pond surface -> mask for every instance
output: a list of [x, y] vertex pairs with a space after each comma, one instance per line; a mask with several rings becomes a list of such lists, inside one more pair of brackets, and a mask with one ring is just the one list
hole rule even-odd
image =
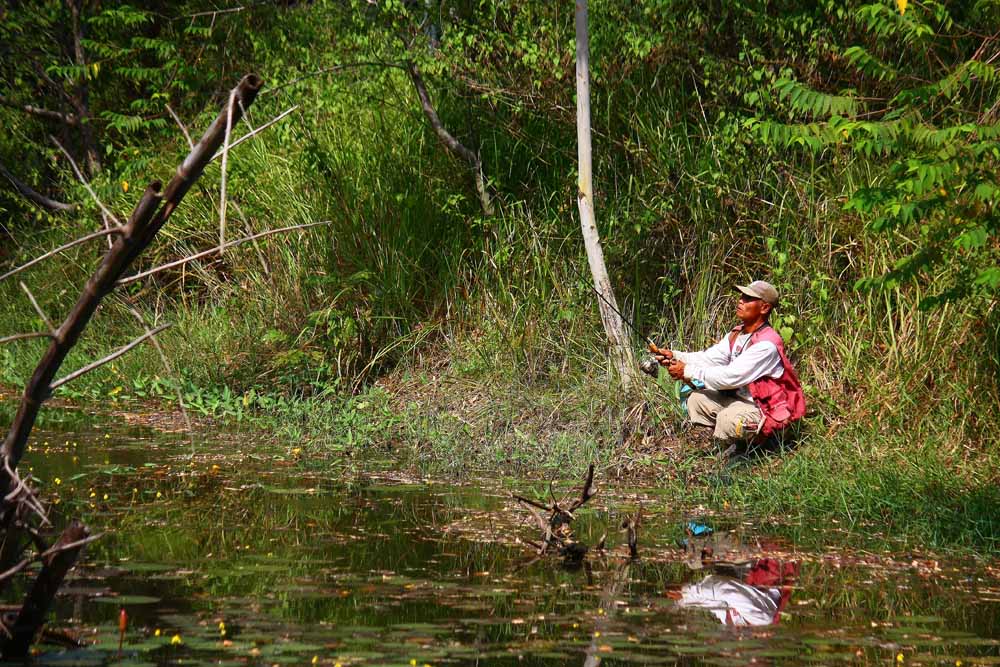
[[[341, 468], [324, 474], [307, 471], [296, 448], [237, 436], [199, 434], [193, 446], [182, 438], [103, 417], [57, 410], [36, 433], [22, 466], [40, 479], [58, 525], [77, 515], [104, 537], [90, 547], [64, 588], [51, 629], [79, 637], [88, 645], [80, 650], [40, 644], [37, 661], [56, 664], [395, 665], [424, 667], [428, 665], [791, 664], [970, 665], [1000, 663], [1000, 572], [994, 562], [895, 550], [864, 551], [850, 546], [855, 538], [839, 530], [765, 525], [688, 508], [650, 488], [621, 487], [598, 476], [599, 495], [579, 511], [575, 526], [579, 539], [592, 546], [607, 532], [607, 551], [571, 565], [554, 556], [536, 560], [524, 541], [540, 537], [527, 511], [509, 498], [512, 490], [545, 499], [548, 489], [536, 483], [493, 479], [474, 484], [407, 479], [400, 473]], [[629, 561], [618, 526], [642, 505], [638, 561]], [[690, 520], [711, 525], [715, 532], [681, 547]], [[119, 654], [119, 609], [125, 609], [129, 622]], [[4, 600], [14, 603], [25, 586], [22, 580]], [[556, 483], [557, 493], [570, 492], [579, 481]]]

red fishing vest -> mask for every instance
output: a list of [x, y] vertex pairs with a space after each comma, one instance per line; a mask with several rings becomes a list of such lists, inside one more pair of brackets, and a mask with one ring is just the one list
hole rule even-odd
[[[748, 389], [755, 403], [761, 410], [764, 420], [759, 432], [761, 437], [767, 437], [802, 418], [805, 413], [805, 397], [798, 377], [786, 354], [781, 336], [770, 325], [764, 325], [750, 335], [746, 348], [759, 341], [765, 341], [773, 343], [777, 349], [784, 369], [783, 374], [778, 378], [764, 376], [750, 383]], [[736, 340], [743, 328], [742, 325], [735, 328], [729, 336], [731, 354]]]

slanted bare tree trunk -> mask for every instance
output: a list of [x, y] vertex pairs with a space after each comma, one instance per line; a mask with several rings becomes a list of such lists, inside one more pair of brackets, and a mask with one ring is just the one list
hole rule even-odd
[[462, 144], [444, 127], [432, 104], [425, 84], [415, 64], [409, 61], [406, 66], [406, 70], [418, 95], [422, 109], [436, 135], [447, 149], [458, 157], [467, 162], [473, 175], [476, 192], [484, 215], [493, 216], [494, 209], [483, 172], [482, 162], [478, 154]]
[[0, 627], [0, 655], [5, 660], [23, 658], [42, 623], [64, 577], [75, 562], [82, 547], [92, 539], [82, 524], [73, 522], [54, 545], [48, 549], [30, 523], [33, 517], [45, 525], [49, 523], [45, 510], [37, 500], [27, 478], [18, 476], [17, 468], [41, 406], [56, 387], [115, 358], [165, 327], [155, 329], [112, 354], [58, 380], [55, 375], [105, 296], [113, 290], [131, 264], [148, 246], [210, 162], [227, 134], [227, 127], [238, 121], [253, 102], [263, 82], [257, 75], [246, 75], [228, 97], [229, 102], [182, 163], [162, 194], [160, 182], [153, 182], [146, 189], [127, 222], [109, 230], [116, 239], [87, 283], [75, 305], [59, 327], [52, 326], [29, 291], [29, 297], [48, 329], [44, 334], [52, 341], [26, 386], [16, 414], [0, 450], [0, 553], [4, 561], [0, 587], [34, 559], [24, 558], [16, 565], [9, 564], [19, 557], [25, 534], [31, 534], [38, 548], [43, 567], [23, 604], [12, 629]]
[[576, 72], [578, 159], [579, 163], [578, 202], [582, 232], [594, 285], [603, 298], [597, 299], [602, 321], [609, 343], [610, 351], [618, 369], [623, 387], [628, 390], [634, 381], [636, 365], [632, 349], [622, 321], [608, 275], [596, 223], [593, 199], [591, 132], [590, 114], [589, 45], [587, 0], [576, 0]]

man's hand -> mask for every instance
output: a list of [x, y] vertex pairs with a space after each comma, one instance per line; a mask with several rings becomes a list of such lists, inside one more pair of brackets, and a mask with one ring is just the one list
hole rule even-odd
[[669, 365], [673, 357], [672, 350], [657, 347], [654, 343], [651, 342], [647, 345], [649, 350], [660, 365], [665, 366]]
[[677, 360], [672, 360], [667, 367], [669, 373], [671, 377], [677, 380], [684, 380], [685, 378], [684, 374], [685, 368], [684, 362]]

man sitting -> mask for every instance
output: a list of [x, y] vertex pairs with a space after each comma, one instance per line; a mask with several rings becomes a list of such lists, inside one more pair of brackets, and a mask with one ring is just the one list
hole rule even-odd
[[740, 295], [735, 312], [742, 323], [711, 347], [701, 352], [658, 350], [657, 361], [668, 368], [670, 375], [677, 380], [700, 380], [705, 387], [692, 392], [686, 402], [691, 423], [714, 427], [714, 437], [730, 446], [729, 454], [738, 442], [759, 443], [801, 418], [805, 412], [805, 400], [798, 377], [785, 352], [782, 338], [768, 323], [769, 314], [778, 302], [778, 294], [773, 285], [764, 281], [755, 281], [746, 286], [737, 286]]

